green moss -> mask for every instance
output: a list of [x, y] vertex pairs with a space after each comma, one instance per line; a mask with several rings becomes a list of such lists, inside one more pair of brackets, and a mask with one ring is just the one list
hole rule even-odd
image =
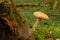
[[15, 4], [14, 5], [13, 1], [11, 1], [11, 7], [12, 5], [11, 9], [10, 18], [14, 20], [16, 23], [17, 24], [19, 24], [23, 18], [21, 16], [17, 10]]

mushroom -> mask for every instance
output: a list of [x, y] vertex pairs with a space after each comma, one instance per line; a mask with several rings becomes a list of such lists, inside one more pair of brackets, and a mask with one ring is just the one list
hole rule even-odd
[[39, 11], [35, 12], [34, 11], [33, 16], [37, 18], [35, 23], [32, 28], [32, 31], [36, 31], [35, 30], [41, 20], [49, 20], [49, 19], [48, 15], [43, 12], [37, 12]]

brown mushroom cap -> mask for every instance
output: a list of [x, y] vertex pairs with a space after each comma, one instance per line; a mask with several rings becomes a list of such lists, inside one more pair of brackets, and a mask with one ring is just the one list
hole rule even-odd
[[43, 12], [34, 12], [33, 15], [34, 16], [37, 18], [42, 19], [48, 20], [49, 19], [48, 15]]

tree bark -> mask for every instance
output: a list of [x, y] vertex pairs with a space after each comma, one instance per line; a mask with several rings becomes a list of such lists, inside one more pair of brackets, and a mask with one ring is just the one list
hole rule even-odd
[[[12, 0], [8, 3], [8, 6], [6, 5], [8, 8], [9, 5], [10, 11], [8, 15], [3, 15], [1, 18], [6, 21], [7, 25], [9, 25], [10, 29], [11, 31], [12, 29], [12, 35], [8, 37], [11, 38], [7, 40], [35, 40], [34, 36], [31, 30], [31, 29], [25, 19], [20, 15], [15, 6], [15, 5]], [[8, 33], [7, 32], [7, 34], [8, 34]]]

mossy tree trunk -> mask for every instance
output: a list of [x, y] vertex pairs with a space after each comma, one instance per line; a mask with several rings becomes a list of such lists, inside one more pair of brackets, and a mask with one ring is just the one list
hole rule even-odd
[[[15, 5], [12, 0], [8, 0], [8, 3], [6, 4], [5, 5], [5, 6], [10, 8], [10, 10], [9, 14], [1, 17], [2, 19], [6, 21], [7, 25], [9, 25], [10, 29], [11, 31], [12, 29], [12, 35], [8, 37], [11, 38], [6, 40], [35, 40], [34, 35], [33, 35], [31, 30], [28, 24], [24, 18], [20, 15], [15, 6]], [[4, 2], [5, 4], [7, 1]], [[8, 33], [7, 32], [7, 34], [8, 34]]]

